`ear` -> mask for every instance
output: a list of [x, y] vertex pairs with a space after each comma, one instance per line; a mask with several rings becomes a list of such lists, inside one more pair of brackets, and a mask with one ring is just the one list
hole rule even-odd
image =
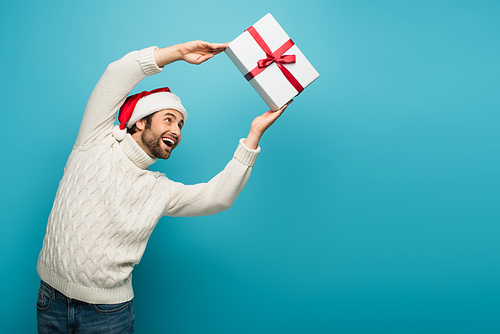
[[137, 130], [142, 131], [145, 129], [145, 121], [143, 119], [139, 119], [141, 120], [136, 121], [135, 125], [136, 125]]

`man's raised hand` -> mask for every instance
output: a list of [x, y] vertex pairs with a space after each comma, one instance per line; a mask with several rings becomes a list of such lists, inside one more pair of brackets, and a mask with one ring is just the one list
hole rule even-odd
[[200, 64], [209, 59], [222, 52], [226, 49], [230, 42], [224, 44], [216, 43], [212, 43], [201, 41], [191, 41], [179, 45], [179, 52], [183, 60], [189, 63], [194, 64]]
[[257, 149], [259, 141], [261, 137], [264, 133], [282, 114], [285, 110], [294, 100], [291, 100], [281, 108], [274, 112], [270, 110], [259, 116], [254, 119], [251, 124], [251, 129], [247, 137], [244, 142], [247, 147], [251, 149]]
[[184, 43], [175, 45], [155, 50], [154, 53], [155, 61], [159, 67], [163, 67], [166, 65], [179, 60], [183, 60], [192, 64], [200, 64], [220, 53], [226, 49], [229, 43], [212, 43], [201, 41], [191, 41]]

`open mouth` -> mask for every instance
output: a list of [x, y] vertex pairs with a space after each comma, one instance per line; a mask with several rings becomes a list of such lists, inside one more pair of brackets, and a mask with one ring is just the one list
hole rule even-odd
[[176, 143], [177, 142], [173, 139], [168, 137], [162, 137], [163, 144], [164, 143], [167, 147], [169, 150], [173, 149]]

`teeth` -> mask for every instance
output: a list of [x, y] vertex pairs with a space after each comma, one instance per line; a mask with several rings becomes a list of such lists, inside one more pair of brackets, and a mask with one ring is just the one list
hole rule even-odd
[[163, 141], [167, 144], [169, 144], [174, 145], [175, 143], [175, 141], [169, 138], [162, 138]]

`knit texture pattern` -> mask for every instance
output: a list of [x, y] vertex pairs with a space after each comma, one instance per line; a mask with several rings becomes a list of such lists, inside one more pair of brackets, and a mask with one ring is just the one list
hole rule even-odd
[[230, 207], [248, 180], [252, 166], [260, 150], [249, 150], [241, 140], [233, 157], [223, 171], [206, 183], [187, 185], [169, 180], [164, 173], [152, 172], [147, 168], [156, 161], [143, 151], [129, 134], [120, 143], [112, 135], [112, 126], [116, 112], [132, 88], [147, 75], [162, 71], [151, 64], [154, 47], [128, 54], [108, 68], [94, 90], [88, 103], [77, 140], [68, 161], [54, 201], [37, 267], [40, 277], [68, 297], [95, 304], [115, 304], [133, 299], [132, 278], [132, 269], [141, 259], [152, 231], [162, 216], [193, 216], [214, 214]]

